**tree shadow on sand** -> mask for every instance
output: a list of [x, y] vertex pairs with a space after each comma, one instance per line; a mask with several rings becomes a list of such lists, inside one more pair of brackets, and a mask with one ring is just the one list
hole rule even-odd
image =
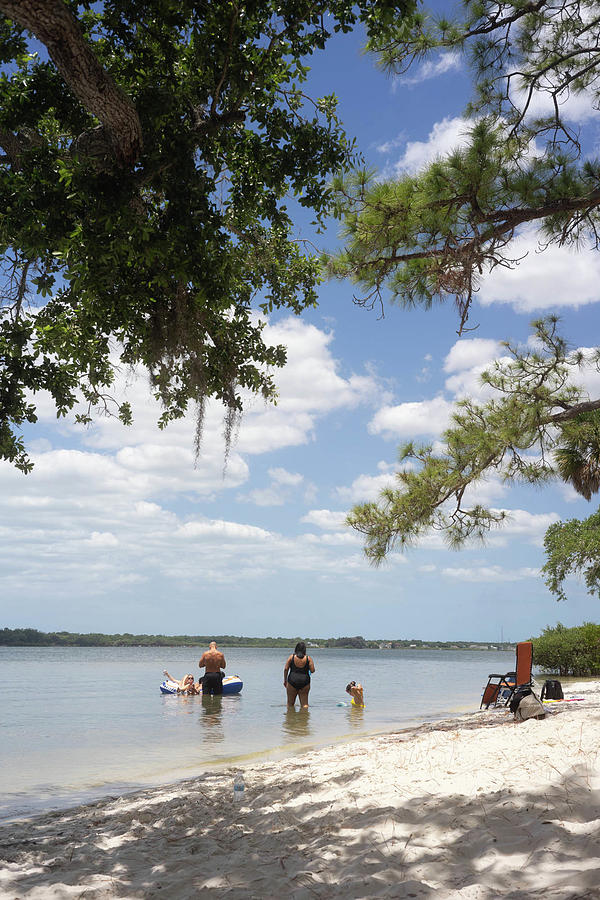
[[[485, 898], [600, 898], [599, 792], [592, 788], [590, 764], [583, 760], [545, 790], [513, 793], [507, 788], [474, 796], [407, 795], [392, 787], [387, 805], [374, 803], [366, 789], [364, 768], [358, 763], [336, 772], [334, 759], [326, 779], [315, 779], [309, 762], [291, 759], [281, 779], [257, 777], [255, 786], [249, 771], [245, 801], [239, 806], [232, 800], [232, 772], [222, 772], [163, 788], [5, 826], [0, 831], [4, 867], [0, 875], [0, 895], [10, 897], [152, 897], [185, 898], [208, 896], [238, 900], [274, 898], [415, 898], [431, 897], [480, 899]], [[261, 767], [275, 776], [277, 767]], [[508, 762], [498, 760], [499, 772]]]

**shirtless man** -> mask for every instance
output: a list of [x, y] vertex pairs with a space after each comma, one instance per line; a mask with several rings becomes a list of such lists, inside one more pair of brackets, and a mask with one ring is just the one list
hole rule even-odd
[[351, 701], [353, 706], [361, 708], [365, 706], [363, 688], [361, 684], [354, 681], [351, 681], [346, 687], [346, 692], [352, 697]]
[[223, 689], [222, 682], [224, 673], [220, 670], [226, 668], [226, 662], [223, 653], [217, 649], [217, 645], [215, 641], [211, 641], [208, 651], [205, 651], [199, 661], [199, 668], [205, 668], [205, 674], [202, 679], [202, 683], [203, 697], [212, 694], [219, 695], [223, 693]]

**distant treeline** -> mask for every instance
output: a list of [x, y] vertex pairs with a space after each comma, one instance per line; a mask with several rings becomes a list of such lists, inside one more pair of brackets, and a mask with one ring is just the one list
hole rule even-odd
[[[257, 638], [228, 635], [156, 635], [123, 633], [118, 634], [55, 632], [46, 633], [30, 628], [5, 629], [0, 629], [0, 645], [11, 646], [161, 646], [169, 647], [184, 646], [203, 646], [214, 640], [223, 647], [272, 647], [293, 648], [300, 638], [296, 637], [263, 637]], [[309, 649], [328, 648], [371, 649], [405, 649], [409, 648], [424, 649], [511, 649], [515, 646], [507, 642], [501, 643], [458, 641], [451, 642], [425, 641], [417, 639], [379, 640], [366, 640], [361, 636], [350, 637], [305, 639]]]

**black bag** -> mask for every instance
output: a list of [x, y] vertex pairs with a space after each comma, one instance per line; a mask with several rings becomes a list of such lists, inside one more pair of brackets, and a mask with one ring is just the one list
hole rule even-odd
[[517, 710], [520, 702], [522, 698], [529, 695], [533, 693], [532, 689], [527, 685], [522, 685], [517, 688], [513, 694], [509, 705], [510, 711], [514, 714]]
[[550, 700], [560, 700], [564, 699], [564, 694], [562, 688], [561, 682], [557, 680], [546, 680], [542, 688], [541, 695], [541, 700], [547, 699]]
[[527, 695], [521, 696], [518, 707], [514, 714], [515, 721], [525, 721], [532, 718], [541, 719], [545, 719], [545, 711], [542, 702], [538, 699], [532, 690]]

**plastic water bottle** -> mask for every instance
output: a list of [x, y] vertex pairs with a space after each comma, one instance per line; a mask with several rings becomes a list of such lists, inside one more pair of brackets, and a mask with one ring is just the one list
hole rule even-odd
[[242, 801], [244, 797], [245, 787], [244, 777], [240, 772], [234, 777], [233, 791], [233, 795], [234, 801]]

